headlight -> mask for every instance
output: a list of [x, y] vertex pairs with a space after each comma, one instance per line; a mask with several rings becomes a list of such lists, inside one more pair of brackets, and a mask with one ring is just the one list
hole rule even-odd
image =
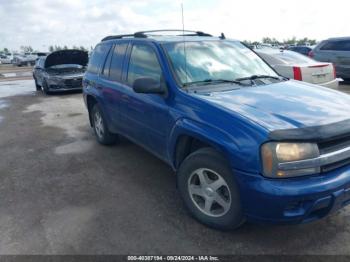
[[263, 166], [263, 175], [267, 177], [276, 178], [282, 178], [300, 176], [311, 174], [320, 173], [320, 168], [318, 167], [298, 169], [298, 165], [295, 165], [296, 168], [293, 168], [289, 170], [282, 170], [278, 164], [289, 162], [296, 162], [304, 160], [311, 159], [319, 157], [319, 150], [317, 144], [309, 143], [287, 143], [270, 142], [265, 144], [261, 147], [261, 154]]

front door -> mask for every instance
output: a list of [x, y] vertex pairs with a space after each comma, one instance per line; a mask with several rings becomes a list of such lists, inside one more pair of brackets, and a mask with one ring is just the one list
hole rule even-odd
[[167, 137], [169, 126], [169, 112], [166, 100], [163, 95], [155, 94], [147, 94], [135, 93], [132, 87], [135, 80], [142, 77], [150, 77], [161, 83], [163, 74], [156, 51], [151, 44], [134, 44], [132, 47], [127, 68], [126, 83], [127, 84], [123, 91], [123, 98], [121, 101], [121, 120], [123, 123], [124, 131], [128, 137], [134, 140], [138, 143], [144, 146], [163, 159], [166, 153]]

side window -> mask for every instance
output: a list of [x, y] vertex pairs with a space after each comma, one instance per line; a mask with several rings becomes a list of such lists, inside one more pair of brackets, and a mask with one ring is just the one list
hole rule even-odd
[[40, 60], [39, 58], [38, 66], [42, 68], [44, 68], [45, 62], [45, 58], [41, 58]]
[[342, 51], [350, 51], [350, 40], [344, 40], [346, 41], [342, 41]]
[[335, 47], [334, 43], [336, 42], [327, 42], [319, 49], [322, 50], [328, 51], [332, 50], [336, 50], [334, 49]]
[[113, 52], [111, 52], [112, 56], [112, 60], [110, 66], [110, 79], [114, 81], [120, 81], [122, 73], [122, 67], [124, 58], [128, 44], [129, 43], [120, 43], [115, 45]]
[[105, 44], [100, 44], [96, 46], [90, 58], [87, 70], [88, 72], [98, 74], [100, 70], [100, 68], [104, 61], [106, 55], [110, 46]]
[[148, 46], [142, 45], [134, 45], [131, 53], [128, 71], [128, 76], [127, 81], [131, 86], [135, 80], [142, 77], [149, 77], [154, 79], [159, 82], [161, 77], [162, 72], [156, 55], [152, 48]]
[[104, 65], [102, 72], [102, 75], [108, 78], [109, 77], [110, 69], [111, 59], [113, 51], [113, 47], [109, 50], [107, 58]]
[[343, 40], [339, 41], [337, 41], [327, 42], [323, 47], [322, 45], [321, 50], [325, 50], [342, 51], [350, 51], [350, 40]]

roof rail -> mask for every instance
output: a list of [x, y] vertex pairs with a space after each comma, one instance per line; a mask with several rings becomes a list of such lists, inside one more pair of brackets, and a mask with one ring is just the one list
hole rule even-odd
[[108, 36], [102, 39], [101, 41], [105, 41], [113, 39], [121, 39], [126, 37], [143, 38], [147, 38], [147, 34], [151, 35], [153, 35], [149, 33], [169, 32], [182, 32], [182, 34], [177, 36], [203, 36], [212, 37], [212, 35], [205, 33], [201, 31], [196, 31], [177, 29], [167, 29], [163, 30], [154, 30], [135, 32], [134, 34], [114, 35]]

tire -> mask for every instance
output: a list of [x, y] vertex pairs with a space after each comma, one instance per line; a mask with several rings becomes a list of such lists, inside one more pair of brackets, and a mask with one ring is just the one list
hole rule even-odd
[[95, 135], [97, 140], [100, 144], [107, 145], [112, 145], [116, 143], [118, 139], [117, 135], [110, 132], [106, 124], [105, 118], [104, 118], [101, 110], [98, 104], [96, 103], [93, 107], [91, 111], [91, 115], [92, 123]]
[[41, 90], [41, 86], [37, 83], [37, 79], [34, 77], [33, 77], [35, 82], [36, 90], [36, 91], [40, 91]]
[[200, 222], [212, 228], [223, 230], [231, 230], [237, 228], [245, 222], [240, 201], [240, 195], [238, 186], [227, 162], [218, 152], [211, 148], [201, 148], [188, 156], [183, 162], [179, 168], [177, 176], [178, 188], [185, 205], [192, 216]]
[[43, 91], [46, 95], [50, 95], [50, 92], [46, 81], [44, 80], [43, 79], [42, 85]]

